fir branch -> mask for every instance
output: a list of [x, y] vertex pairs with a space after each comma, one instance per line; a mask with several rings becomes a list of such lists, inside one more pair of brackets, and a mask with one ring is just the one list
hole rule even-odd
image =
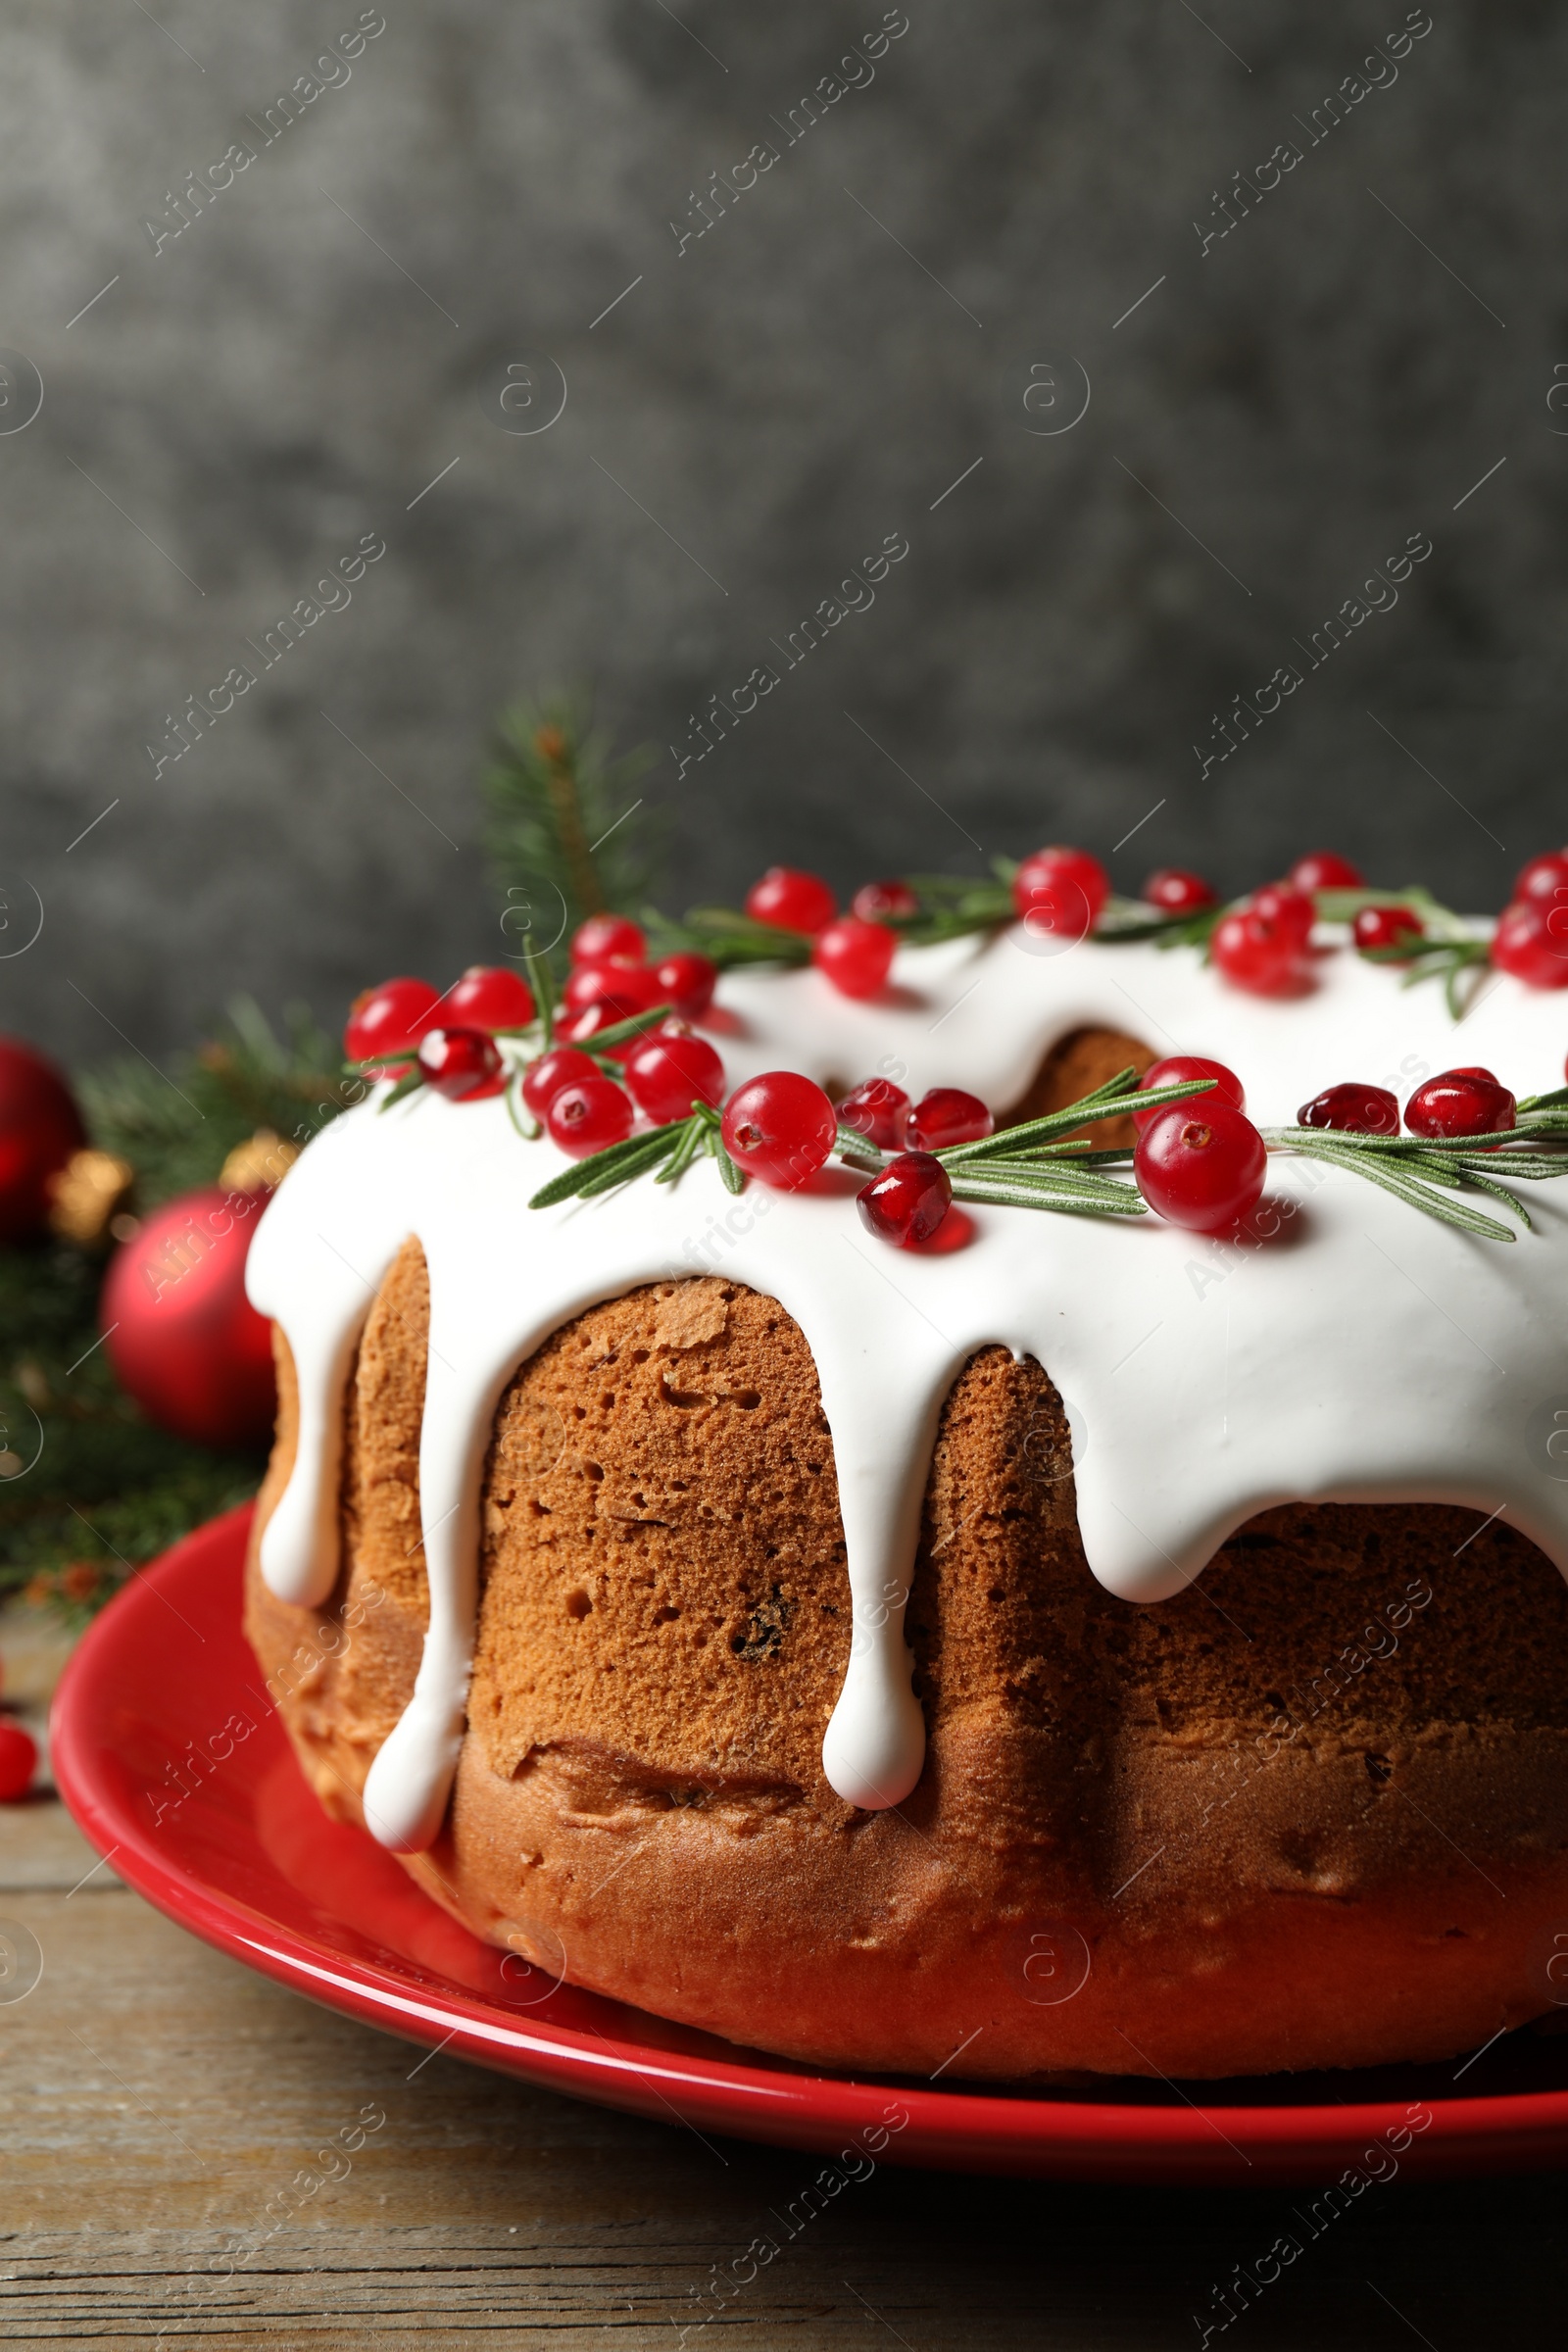
[[594, 724], [590, 704], [583, 695], [567, 694], [517, 703], [502, 714], [482, 783], [488, 809], [486, 836], [490, 861], [510, 903], [503, 924], [528, 943], [523, 954], [551, 957], [564, 969], [566, 939], [588, 915], [608, 909], [630, 911], [648, 887], [662, 829], [644, 808], [635, 788], [655, 758], [646, 744], [620, 757], [612, 756], [608, 734]]

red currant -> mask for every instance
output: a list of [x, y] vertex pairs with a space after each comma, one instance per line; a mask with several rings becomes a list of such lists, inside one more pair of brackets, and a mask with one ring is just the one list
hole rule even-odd
[[1351, 889], [1363, 887], [1363, 875], [1353, 864], [1336, 853], [1321, 851], [1300, 857], [1291, 868], [1289, 880], [1297, 890], [1309, 895], [1327, 889]]
[[903, 880], [891, 879], [866, 884], [857, 891], [852, 902], [852, 912], [860, 919], [869, 922], [911, 918], [919, 912], [919, 901], [914, 891]]
[[583, 1158], [624, 1140], [630, 1133], [634, 1117], [632, 1102], [623, 1089], [608, 1078], [597, 1075], [569, 1083], [555, 1094], [546, 1110], [546, 1124], [551, 1140], [571, 1158]]
[[1402, 948], [1408, 953], [1414, 953], [1414, 943], [1424, 937], [1424, 924], [1409, 907], [1392, 906], [1363, 907], [1355, 914], [1352, 924], [1353, 942], [1359, 951], [1373, 951]]
[[1228, 981], [1252, 993], [1267, 995], [1297, 993], [1304, 986], [1309, 968], [1304, 940], [1298, 927], [1260, 910], [1255, 905], [1224, 914], [1214, 929], [1209, 947], [1212, 959]]
[[1345, 1082], [1329, 1087], [1298, 1110], [1297, 1123], [1300, 1127], [1393, 1135], [1399, 1131], [1399, 1112], [1396, 1097], [1387, 1089], [1357, 1082]]
[[1404, 1124], [1414, 1134], [1432, 1137], [1464, 1137], [1508, 1131], [1515, 1126], [1516, 1099], [1489, 1070], [1473, 1065], [1439, 1073], [1414, 1090], [1405, 1105]]
[[1200, 1104], [1177, 1103], [1156, 1114], [1141, 1136], [1134, 1156], [1134, 1177], [1145, 1199], [1157, 1213], [1172, 1222], [1201, 1232], [1224, 1232], [1253, 1207], [1262, 1193], [1268, 1156], [1261, 1135], [1243, 1114], [1222, 1102], [1207, 1109]]
[[623, 957], [641, 963], [645, 955], [645, 937], [641, 928], [626, 916], [611, 913], [600, 913], [588, 917], [573, 935], [570, 945], [570, 958], [573, 965], [598, 963], [613, 957]]
[[827, 883], [818, 876], [775, 864], [748, 891], [744, 908], [755, 920], [787, 930], [812, 936], [826, 928], [836, 914], [836, 900]]
[[1560, 885], [1554, 885], [1554, 898], [1536, 897], [1515, 902], [1503, 910], [1492, 943], [1492, 963], [1535, 989], [1550, 989], [1568, 986], [1568, 879]]
[[388, 980], [355, 998], [343, 1035], [345, 1058], [361, 1063], [382, 1055], [405, 1055], [414, 1051], [422, 1033], [439, 1016], [437, 993], [423, 980], [404, 977]]
[[[1140, 1078], [1138, 1092], [1202, 1079], [1214, 1081], [1211, 1094], [1192, 1098], [1186, 1104], [1166, 1106], [1187, 1108], [1196, 1114], [1204, 1113], [1211, 1104], [1223, 1102], [1239, 1112], [1245, 1110], [1245, 1093], [1241, 1080], [1225, 1065], [1204, 1057], [1175, 1054], [1156, 1062]], [[1140, 1133], [1161, 1112], [1133, 1108], [1131, 1114]]]
[[601, 1076], [599, 1067], [588, 1054], [568, 1047], [553, 1049], [526, 1065], [521, 1084], [521, 1094], [526, 1106], [538, 1117], [543, 1118], [553, 1098], [565, 1085]]
[[498, 1049], [489, 1033], [476, 1028], [457, 1026], [428, 1030], [419, 1043], [417, 1060], [427, 1084], [451, 1101], [476, 1099], [500, 1092], [505, 1083], [505, 1066]]
[[996, 1121], [986, 1104], [972, 1094], [955, 1088], [931, 1089], [907, 1114], [906, 1135], [909, 1146], [919, 1152], [935, 1152], [991, 1135]]
[[1144, 886], [1143, 895], [1144, 902], [1169, 914], [1190, 914], [1217, 904], [1217, 895], [1203, 878], [1186, 869], [1162, 868], [1151, 875]]
[[839, 1121], [858, 1130], [881, 1151], [898, 1151], [903, 1147], [909, 1104], [908, 1094], [886, 1079], [874, 1078], [863, 1082], [843, 1098], [836, 1108]]
[[896, 935], [885, 926], [852, 916], [837, 918], [815, 937], [811, 958], [838, 992], [854, 999], [869, 999], [884, 988], [897, 945]]
[[26, 1793], [31, 1782], [37, 1758], [36, 1744], [31, 1737], [21, 1725], [3, 1722], [0, 1726], [0, 1801], [14, 1801]]
[[527, 1028], [533, 1021], [535, 1009], [532, 993], [519, 975], [506, 967], [489, 967], [469, 966], [441, 1002], [442, 1018], [456, 1025], [493, 1031]]
[[924, 1152], [902, 1152], [856, 1197], [860, 1219], [872, 1234], [899, 1247], [909, 1248], [929, 1240], [945, 1218], [952, 1199], [952, 1183], [942, 1162]]
[[793, 1190], [808, 1182], [826, 1161], [836, 1137], [836, 1120], [832, 1104], [823, 1090], [803, 1075], [786, 1070], [761, 1074], [736, 1090], [722, 1115], [722, 1141], [738, 1167], [777, 1189]]
[[596, 1007], [613, 1008], [611, 1017], [617, 1022], [665, 1002], [656, 971], [642, 965], [621, 961], [577, 966], [568, 976], [563, 994], [564, 1006], [573, 1013]]
[[721, 1057], [711, 1045], [678, 1023], [668, 1023], [639, 1042], [625, 1060], [626, 1084], [637, 1105], [653, 1123], [662, 1124], [690, 1116], [695, 1099], [714, 1105], [722, 1100], [724, 1075]]
[[1543, 899], [1551, 902], [1560, 886], [1568, 885], [1568, 848], [1557, 851], [1544, 853], [1531, 859], [1521, 870], [1514, 884], [1513, 898], [1517, 901]]
[[1014, 906], [1026, 933], [1036, 942], [1055, 941], [1063, 947], [1075, 944], [1088, 934], [1110, 893], [1109, 878], [1102, 864], [1089, 854], [1076, 849], [1054, 846], [1037, 851], [1021, 862], [1011, 884]]
[[662, 958], [654, 968], [662, 1001], [667, 1001], [680, 1018], [691, 1021], [699, 1019], [710, 1009], [718, 976], [717, 967], [706, 956], [695, 952], [678, 951]]

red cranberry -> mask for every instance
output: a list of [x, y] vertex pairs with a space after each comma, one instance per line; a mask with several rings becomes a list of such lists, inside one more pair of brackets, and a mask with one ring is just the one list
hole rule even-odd
[[1404, 1124], [1412, 1134], [1444, 1138], [1476, 1136], [1511, 1130], [1515, 1124], [1516, 1099], [1490, 1071], [1474, 1065], [1440, 1073], [1413, 1091], [1405, 1105]]
[[1549, 899], [1539, 897], [1517, 901], [1503, 910], [1492, 943], [1491, 954], [1493, 964], [1537, 990], [1568, 986], [1568, 881], [1561, 885], [1562, 896]]
[[0, 1801], [11, 1802], [24, 1795], [30, 1786], [37, 1758], [36, 1744], [30, 1735], [20, 1725], [4, 1722], [0, 1727]]
[[616, 956], [640, 963], [645, 956], [645, 937], [640, 927], [628, 917], [612, 913], [598, 913], [587, 918], [574, 934], [570, 944], [570, 958], [573, 965], [598, 963]]
[[1343, 1082], [1328, 1088], [1298, 1109], [1296, 1122], [1300, 1127], [1392, 1135], [1399, 1131], [1399, 1112], [1396, 1097], [1387, 1089], [1357, 1082]]
[[935, 1152], [991, 1135], [995, 1124], [993, 1115], [983, 1102], [967, 1092], [953, 1088], [931, 1089], [907, 1114], [906, 1135], [909, 1146], [919, 1152]]
[[820, 876], [775, 864], [748, 891], [744, 908], [755, 920], [787, 930], [812, 936], [826, 928], [836, 913], [836, 898]]
[[415, 1050], [423, 1031], [439, 1016], [437, 993], [423, 980], [404, 977], [388, 980], [355, 998], [342, 1039], [346, 1058], [360, 1063], [381, 1056], [406, 1055]]
[[[1245, 1110], [1245, 1092], [1241, 1081], [1227, 1066], [1205, 1057], [1174, 1054], [1155, 1063], [1139, 1079], [1139, 1093], [1204, 1078], [1214, 1082], [1211, 1094], [1192, 1098], [1187, 1104], [1166, 1107], [1184, 1107], [1196, 1113], [1204, 1112], [1211, 1103], [1223, 1102], [1238, 1111]], [[1159, 1110], [1141, 1110], [1133, 1106], [1131, 1114], [1140, 1133], [1159, 1114]]]
[[841, 1100], [836, 1112], [842, 1124], [857, 1129], [881, 1151], [898, 1151], [903, 1147], [910, 1100], [904, 1090], [884, 1079], [876, 1078], [862, 1082]]
[[717, 967], [706, 956], [694, 952], [678, 951], [662, 958], [653, 968], [661, 992], [659, 1001], [668, 1001], [677, 1016], [686, 1020], [697, 1020], [710, 1009], [718, 975]]
[[915, 1246], [931, 1238], [946, 1216], [952, 1198], [952, 1183], [941, 1161], [923, 1152], [902, 1152], [857, 1196], [858, 1210], [865, 1227], [879, 1238], [903, 1249]]
[[826, 1161], [837, 1134], [834, 1109], [824, 1091], [799, 1072], [778, 1071], [761, 1074], [739, 1088], [729, 1101], [722, 1118], [722, 1141], [738, 1167], [777, 1189], [791, 1190], [805, 1184]]
[[1541, 854], [1527, 862], [1515, 881], [1513, 895], [1515, 901], [1542, 899], [1551, 903], [1559, 889], [1568, 885], [1568, 849]]
[[656, 972], [645, 965], [621, 960], [575, 966], [567, 978], [562, 996], [566, 1009], [576, 1012], [600, 1005], [617, 1006], [612, 1017], [618, 1021], [664, 1002]]
[[1218, 903], [1216, 893], [1203, 878], [1188, 870], [1175, 868], [1162, 868], [1151, 875], [1144, 885], [1143, 900], [1166, 913], [1184, 915], [1198, 912]]
[[1165, 1219], [1199, 1232], [1224, 1232], [1253, 1207], [1262, 1193], [1268, 1154], [1260, 1133], [1244, 1115], [1223, 1102], [1206, 1109], [1200, 1100], [1195, 1104], [1177, 1103], [1156, 1114], [1142, 1134], [1134, 1154], [1134, 1177], [1146, 1200]]
[[420, 1041], [417, 1059], [427, 1084], [450, 1100], [460, 1101], [497, 1094], [505, 1084], [505, 1064], [491, 1035], [477, 1028], [455, 1026], [428, 1030]]
[[914, 891], [902, 880], [892, 879], [864, 884], [857, 891], [852, 902], [852, 912], [860, 919], [869, 922], [911, 918], [919, 912], [919, 901]]
[[546, 1124], [551, 1140], [570, 1157], [581, 1159], [624, 1140], [630, 1133], [634, 1117], [631, 1100], [612, 1080], [598, 1075], [568, 1083], [554, 1095], [546, 1113]]
[[677, 1023], [669, 1023], [638, 1043], [625, 1061], [626, 1084], [639, 1108], [657, 1125], [690, 1116], [695, 1099], [716, 1105], [723, 1097], [724, 1075], [721, 1057], [709, 1042]]
[[521, 977], [508, 967], [470, 966], [441, 1002], [442, 1019], [453, 1024], [490, 1031], [523, 1029], [532, 1023], [535, 1010], [533, 995]]
[[897, 944], [896, 935], [885, 926], [853, 916], [836, 918], [815, 937], [811, 958], [838, 992], [854, 999], [868, 999], [878, 994], [885, 985]]
[[1304, 948], [1308, 943], [1315, 918], [1315, 909], [1312, 897], [1288, 880], [1266, 884], [1253, 893], [1249, 903], [1251, 909], [1264, 918], [1277, 924]]
[[1102, 864], [1087, 852], [1054, 845], [1036, 852], [1021, 862], [1011, 884], [1014, 906], [1028, 938], [1039, 946], [1070, 947], [1087, 936], [1109, 895], [1109, 878]]
[[543, 1118], [553, 1098], [565, 1085], [601, 1076], [599, 1067], [588, 1054], [568, 1047], [553, 1049], [526, 1065], [521, 1084], [521, 1093], [525, 1105], [538, 1117]]
[[[611, 998], [587, 1007], [558, 1026], [557, 1033], [566, 1045], [578, 1047], [588, 1046], [601, 1033], [652, 1008]], [[639, 1033], [598, 1050], [622, 1063], [640, 1041]]]
[[1298, 929], [1262, 912], [1254, 906], [1222, 915], [1211, 937], [1210, 950], [1212, 960], [1229, 981], [1250, 992], [1265, 995], [1295, 993], [1304, 985], [1309, 968], [1303, 937]]
[[1414, 952], [1414, 943], [1424, 937], [1424, 924], [1411, 908], [1395, 906], [1362, 907], [1354, 916], [1352, 924], [1353, 941], [1358, 950], [1371, 951], [1404, 948], [1408, 954]]
[[1300, 857], [1291, 868], [1289, 879], [1297, 890], [1309, 895], [1328, 889], [1352, 889], [1364, 887], [1363, 877], [1358, 868], [1336, 853], [1321, 851]]

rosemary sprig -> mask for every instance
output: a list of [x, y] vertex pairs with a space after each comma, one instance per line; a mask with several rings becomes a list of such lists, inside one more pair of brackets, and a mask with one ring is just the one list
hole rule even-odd
[[[1492, 1136], [1457, 1138], [1367, 1135], [1353, 1131], [1291, 1128], [1262, 1131], [1265, 1144], [1363, 1177], [1430, 1215], [1479, 1237], [1511, 1243], [1517, 1238], [1512, 1228], [1449, 1196], [1464, 1189], [1482, 1192], [1502, 1204], [1526, 1230], [1534, 1230], [1528, 1210], [1518, 1197], [1495, 1179], [1502, 1174], [1516, 1181], [1549, 1181], [1568, 1174], [1568, 1110], [1567, 1088], [1556, 1102], [1549, 1098], [1525, 1105], [1514, 1128]], [[1531, 1149], [1539, 1141], [1559, 1149]]]
[[739, 1193], [746, 1181], [722, 1143], [719, 1112], [695, 1100], [690, 1115], [633, 1136], [576, 1162], [546, 1183], [529, 1200], [530, 1208], [546, 1208], [573, 1197], [592, 1198], [646, 1175], [653, 1174], [656, 1182], [674, 1183], [698, 1155], [711, 1156], [728, 1191]]
[[1397, 891], [1363, 889], [1323, 891], [1317, 894], [1317, 910], [1322, 919], [1349, 923], [1365, 907], [1403, 906], [1416, 915], [1422, 924], [1422, 935], [1389, 947], [1358, 950], [1364, 960], [1374, 963], [1407, 966], [1401, 985], [1407, 988], [1429, 979], [1442, 980], [1448, 1011], [1456, 1021], [1463, 1017], [1466, 1002], [1490, 961], [1490, 940], [1478, 937], [1465, 919], [1437, 901], [1423, 886], [1413, 885]]
[[[617, 1075], [608, 1050], [626, 1043], [673, 1015], [673, 1005], [666, 1002], [594, 1033], [579, 1046], [607, 1075]], [[554, 997], [543, 958], [528, 958], [531, 977], [543, 986], [545, 994], [536, 997], [540, 1018], [526, 1027], [494, 1030], [496, 1040], [529, 1041], [539, 1054], [549, 1050], [554, 1036]], [[376, 1106], [381, 1114], [428, 1083], [416, 1057]], [[512, 1100], [514, 1086], [521, 1084], [521, 1063], [510, 1073], [505, 1094], [514, 1125], [529, 1140], [536, 1140], [538, 1130], [521, 1126]], [[368, 1061], [344, 1063], [344, 1071], [367, 1078], [387, 1065], [385, 1055]]]

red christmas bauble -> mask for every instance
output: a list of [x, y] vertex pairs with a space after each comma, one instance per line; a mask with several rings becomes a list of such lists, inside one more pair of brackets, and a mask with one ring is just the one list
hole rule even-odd
[[209, 1187], [185, 1194], [150, 1213], [110, 1263], [99, 1308], [109, 1356], [119, 1380], [153, 1421], [182, 1437], [217, 1446], [265, 1441], [273, 1421], [275, 1391], [270, 1326], [245, 1296], [245, 1266], [250, 1239], [269, 1196]]
[[45, 1229], [48, 1206], [48, 1181], [87, 1141], [83, 1123], [66, 1080], [53, 1064], [18, 1039], [0, 1036], [0, 1244], [23, 1241]]

